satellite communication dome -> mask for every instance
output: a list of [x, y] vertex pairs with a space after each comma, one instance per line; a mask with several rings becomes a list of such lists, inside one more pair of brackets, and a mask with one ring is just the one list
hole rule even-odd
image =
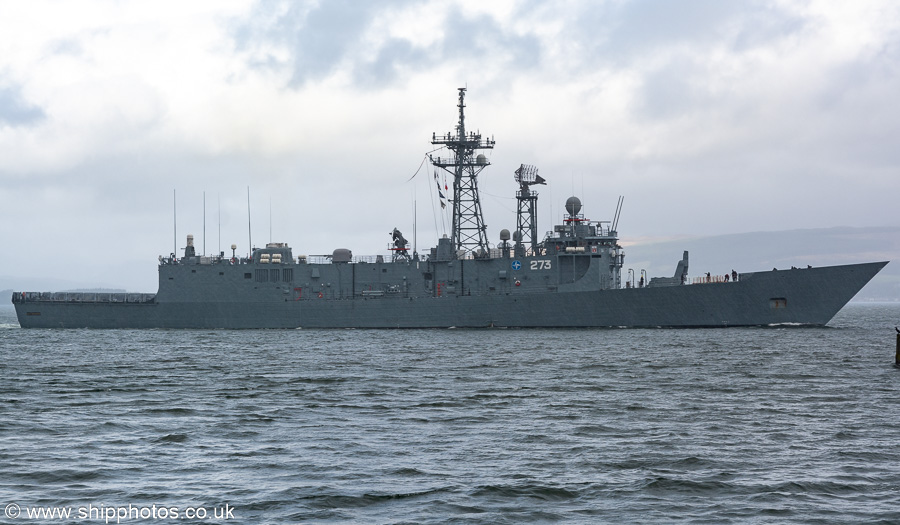
[[522, 232], [518, 230], [513, 233], [513, 240], [516, 242], [520, 242], [522, 239]]
[[510, 233], [508, 229], [502, 229], [500, 232], [500, 240], [503, 241], [508, 241], [510, 238]]
[[479, 154], [476, 158], [476, 163], [479, 165], [483, 165], [487, 164], [487, 160], [484, 154]]
[[580, 199], [574, 196], [568, 198], [565, 205], [566, 210], [570, 216], [574, 216], [578, 214], [581, 210], [582, 206]]

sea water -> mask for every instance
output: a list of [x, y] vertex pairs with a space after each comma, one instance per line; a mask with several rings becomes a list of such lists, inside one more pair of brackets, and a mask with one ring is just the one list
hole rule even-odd
[[11, 307], [0, 308], [0, 507], [0, 523], [441, 523], [604, 522], [900, 522], [900, 370], [893, 367], [900, 304], [850, 304], [826, 328], [473, 330], [20, 330]]

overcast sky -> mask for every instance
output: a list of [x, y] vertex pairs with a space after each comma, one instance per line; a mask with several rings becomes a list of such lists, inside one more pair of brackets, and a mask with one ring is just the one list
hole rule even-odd
[[591, 219], [611, 220], [618, 195], [626, 196], [618, 232], [624, 241], [815, 227], [900, 225], [900, 4], [894, 0], [845, 2], [633, 1], [388, 1], [258, 2], [247, 0], [180, 1], [3, 2], [0, 6], [0, 238], [3, 242], [0, 276], [7, 280], [53, 278], [146, 292], [156, 290], [156, 256], [173, 252], [173, 189], [177, 192], [177, 247], [190, 232], [203, 251], [203, 195], [206, 191], [206, 252], [248, 252], [247, 191], [250, 187], [253, 244], [283, 241], [298, 254], [322, 254], [343, 246], [358, 255], [384, 253], [395, 226], [412, 239], [413, 209], [417, 209], [418, 249], [424, 252], [445, 229], [433, 198], [431, 169], [426, 165], [412, 181], [435, 132], [445, 133], [455, 126], [457, 87], [467, 86], [467, 126], [497, 139], [490, 166], [479, 178], [490, 239], [515, 226], [514, 171], [521, 163], [534, 164], [551, 184], [540, 190], [539, 229], [547, 232], [569, 194], [579, 194]]

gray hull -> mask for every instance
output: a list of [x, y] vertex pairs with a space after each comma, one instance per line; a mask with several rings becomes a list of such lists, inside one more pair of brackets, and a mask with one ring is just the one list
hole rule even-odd
[[[27, 328], [364, 328], [494, 327], [719, 327], [791, 324], [824, 326], [887, 262], [880, 262], [805, 269], [771, 271], [742, 274], [738, 282], [591, 290], [589, 283], [574, 282], [569, 290], [543, 291], [511, 284], [507, 289], [484, 291], [477, 288], [457, 294], [421, 294], [405, 290], [399, 294], [364, 295], [365, 280], [344, 297], [315, 292], [303, 295], [304, 287], [273, 283], [243, 291], [239, 282], [229, 284], [227, 272], [205, 272], [224, 281], [213, 291], [203, 285], [205, 279], [197, 276], [197, 288], [174, 287], [168, 291], [165, 283], [175, 280], [191, 266], [161, 268], [160, 293], [150, 301], [134, 303], [55, 299], [44, 294], [13, 295], [20, 326]], [[395, 264], [371, 265], [378, 275]], [[405, 263], [411, 276], [422, 272]], [[245, 268], [233, 266], [238, 274]]]

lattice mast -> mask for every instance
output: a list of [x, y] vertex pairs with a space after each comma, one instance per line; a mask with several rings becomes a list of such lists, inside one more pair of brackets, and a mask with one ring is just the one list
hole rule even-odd
[[537, 204], [538, 194], [530, 189], [531, 185], [544, 185], [546, 180], [538, 175], [538, 170], [535, 166], [522, 164], [515, 172], [514, 178], [520, 187], [516, 194], [518, 203], [517, 210], [517, 221], [514, 251], [517, 257], [522, 257], [526, 256], [525, 245], [530, 246], [532, 256], [537, 254], [538, 248], [537, 225]]
[[456, 251], [472, 252], [476, 256], [487, 256], [489, 252], [486, 229], [483, 218], [477, 184], [477, 175], [490, 164], [485, 155], [481, 154], [476, 155], [477, 150], [492, 149], [495, 143], [493, 139], [483, 139], [479, 132], [467, 132], [465, 127], [464, 102], [466, 88], [459, 88], [459, 121], [456, 127], [456, 135], [449, 133], [439, 137], [433, 134], [432, 144], [446, 146], [453, 154], [452, 158], [429, 157], [433, 165], [442, 169], [453, 175], [453, 214], [451, 230], [451, 243]]

